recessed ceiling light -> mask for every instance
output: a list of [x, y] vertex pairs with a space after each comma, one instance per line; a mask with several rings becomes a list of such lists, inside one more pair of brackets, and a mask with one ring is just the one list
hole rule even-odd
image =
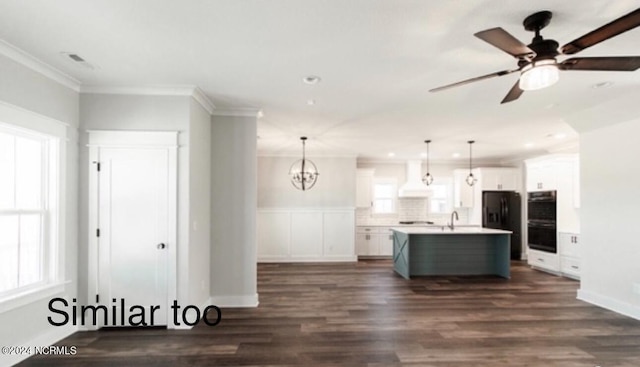
[[453, 153], [452, 156], [454, 158], [458, 158], [460, 157], [460, 153]]
[[530, 148], [534, 146], [536, 144], [529, 142], [527, 143], [525, 143], [524, 146], [526, 148]]
[[610, 81], [605, 81], [603, 82], [597, 83], [592, 85], [591, 87], [594, 89], [606, 88], [611, 87], [614, 83]]
[[395, 155], [395, 153], [393, 152], [389, 152], [388, 155], [388, 157], [394, 157]]
[[316, 104], [314, 103], [316, 103], [314, 99], [310, 99], [308, 100], [307, 101], [307, 105], [311, 106], [314, 105]]
[[423, 158], [426, 158], [427, 157], [427, 153], [425, 152], [424, 152], [419, 155]]
[[303, 81], [305, 84], [314, 85], [320, 82], [321, 80], [321, 78], [317, 76], [311, 75], [303, 77]]
[[562, 139], [566, 138], [566, 134], [562, 133], [557, 133], [552, 136], [556, 139]]

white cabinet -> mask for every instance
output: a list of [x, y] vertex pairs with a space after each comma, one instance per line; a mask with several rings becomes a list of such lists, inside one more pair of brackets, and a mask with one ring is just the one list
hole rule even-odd
[[528, 249], [528, 264], [535, 268], [556, 274], [560, 274], [560, 265], [559, 258], [558, 254], [541, 251], [534, 250], [532, 249]]
[[580, 275], [580, 255], [579, 234], [575, 233], [562, 232], [558, 234], [560, 259], [560, 270], [562, 274], [574, 278], [579, 279]]
[[466, 183], [466, 179], [469, 174], [469, 170], [460, 169], [456, 169], [454, 172], [454, 207], [459, 208], [470, 208], [474, 206], [474, 186], [470, 186]]
[[556, 162], [552, 159], [547, 160], [535, 161], [527, 161], [527, 175], [526, 184], [528, 192], [540, 191], [557, 190], [557, 180], [556, 182], [557, 171]]
[[519, 191], [518, 182], [518, 169], [514, 168], [483, 168], [485, 167], [477, 169], [478, 183], [482, 191]]
[[361, 256], [375, 256], [379, 255], [379, 240], [377, 234], [377, 227], [365, 227], [357, 226], [356, 229], [356, 255]]
[[379, 252], [381, 256], [393, 256], [393, 233], [390, 228], [385, 227], [380, 229], [378, 234], [380, 243], [379, 244]]
[[373, 185], [374, 169], [357, 169], [356, 178], [356, 206], [360, 208], [368, 208], [372, 206], [372, 189]]
[[359, 256], [381, 256], [390, 257], [393, 253], [393, 246], [392, 233], [389, 227], [361, 226], [356, 227], [356, 254]]

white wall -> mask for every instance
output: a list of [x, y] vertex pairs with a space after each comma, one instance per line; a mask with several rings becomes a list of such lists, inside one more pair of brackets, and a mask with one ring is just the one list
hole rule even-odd
[[209, 300], [210, 278], [210, 205], [211, 147], [211, 115], [198, 103], [192, 98], [190, 105], [189, 150], [189, 244], [188, 278], [189, 292], [188, 296], [189, 304], [198, 305], [201, 309], [204, 303]]
[[[61, 223], [64, 227], [65, 239], [61, 244], [61, 255], [65, 264], [64, 277], [69, 282], [65, 287], [64, 292], [5, 312], [0, 313], [0, 346], [18, 345], [26, 346], [33, 345], [46, 345], [54, 342], [72, 332], [75, 328], [51, 326], [46, 319], [49, 315], [48, 302], [53, 297], [62, 297], [70, 300], [77, 295], [78, 280], [77, 267], [78, 260], [77, 249], [77, 218], [78, 137], [77, 137], [79, 97], [78, 93], [36, 72], [0, 55], [0, 73], [2, 81], [0, 85], [0, 102], [7, 103], [68, 124], [67, 133], [67, 146], [66, 173], [64, 178], [66, 198], [65, 209], [61, 216]], [[15, 356], [0, 355], [0, 365], [10, 364], [16, 361]]]
[[258, 302], [257, 283], [256, 211], [257, 207], [257, 170], [256, 147], [257, 131], [255, 114], [251, 116], [212, 116], [211, 137], [211, 292], [213, 304], [225, 307], [242, 306], [256, 306]]
[[[640, 178], [637, 159], [640, 154], [638, 139], [640, 135], [640, 119], [634, 120], [582, 133], [580, 146], [581, 182], [581, 234], [582, 256], [581, 288], [578, 294], [579, 298], [615, 311], [640, 319], [640, 229], [638, 225], [638, 208], [640, 208], [640, 197], [638, 193]], [[637, 288], [637, 293], [633, 292], [634, 284]]]
[[356, 157], [350, 158], [341, 157], [331, 158], [316, 158], [308, 156], [306, 157], [314, 162], [319, 172], [318, 181], [312, 189], [305, 191], [298, 190], [291, 183], [288, 173], [292, 164], [301, 158], [301, 156], [293, 156], [289, 157], [258, 157], [258, 207], [263, 208], [321, 208], [340, 207], [344, 208], [355, 207]]

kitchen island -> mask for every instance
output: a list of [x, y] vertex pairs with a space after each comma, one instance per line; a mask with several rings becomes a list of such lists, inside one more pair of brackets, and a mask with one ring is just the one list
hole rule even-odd
[[437, 275], [474, 275], [491, 274], [510, 278], [510, 231], [475, 227], [457, 227], [453, 230], [447, 227], [393, 227], [393, 254], [394, 270], [408, 280], [412, 276]]

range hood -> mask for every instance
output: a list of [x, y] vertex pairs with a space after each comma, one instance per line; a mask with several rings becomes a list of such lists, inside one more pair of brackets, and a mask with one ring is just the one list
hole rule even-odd
[[407, 167], [406, 171], [407, 181], [400, 187], [398, 195], [401, 198], [422, 198], [431, 196], [431, 190], [422, 181], [421, 164], [423, 163], [419, 160], [409, 160], [407, 163]]

